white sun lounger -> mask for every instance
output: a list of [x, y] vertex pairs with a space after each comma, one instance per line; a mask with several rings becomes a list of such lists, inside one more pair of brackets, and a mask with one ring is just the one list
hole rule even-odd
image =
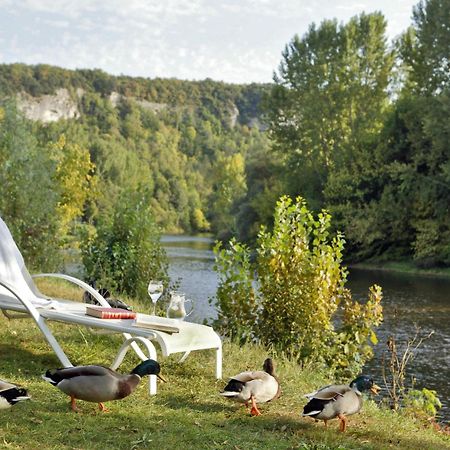
[[[101, 319], [84, 314], [87, 304], [79, 302], [49, 298], [40, 293], [33, 281], [34, 277], [57, 277], [73, 283], [86, 290], [103, 306], [109, 306], [108, 302], [93, 288], [86, 283], [74, 277], [62, 274], [39, 274], [31, 277], [25, 266], [24, 261], [5, 223], [0, 217], [0, 308], [7, 318], [29, 317], [34, 320], [47, 341], [64, 367], [72, 367], [70, 361], [48, 327], [46, 321], [55, 321], [105, 330], [109, 332], [123, 334], [125, 340], [110, 368], [117, 369], [131, 346], [141, 360], [158, 358], [154, 343], [158, 343], [163, 357], [176, 353], [185, 353], [179, 362], [183, 362], [192, 350], [216, 349], [216, 376], [219, 380], [222, 376], [222, 344], [220, 338], [211, 327], [198, 324], [146, 315], [139, 315], [150, 321], [154, 320], [178, 328], [180, 332], [170, 333], [147, 327], [136, 326], [135, 321], [131, 319]], [[156, 394], [156, 375], [149, 376], [149, 390], [151, 395]], [[142, 351], [138, 343], [144, 345], [147, 355]]]

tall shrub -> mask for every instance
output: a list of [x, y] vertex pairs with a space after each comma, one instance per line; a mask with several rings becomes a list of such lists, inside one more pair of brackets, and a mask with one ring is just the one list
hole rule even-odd
[[288, 197], [281, 197], [275, 210], [273, 231], [262, 228], [258, 237], [255, 262], [250, 264], [250, 250], [233, 241], [228, 251], [216, 247], [216, 267], [219, 273], [219, 284], [217, 299], [220, 325], [232, 335], [239, 337], [251, 336], [263, 343], [278, 349], [303, 363], [313, 361], [322, 363], [336, 372], [350, 376], [359, 371], [364, 363], [372, 354], [370, 343], [377, 343], [374, 328], [382, 321], [381, 290], [377, 285], [371, 288], [368, 301], [363, 305], [352, 299], [350, 291], [345, 287], [347, 273], [342, 264], [343, 251], [345, 242], [342, 235], [330, 236], [331, 217], [325, 210], [315, 218], [309, 211], [304, 200], [299, 197], [295, 203]]
[[150, 279], [168, 280], [168, 264], [166, 254], [160, 243], [160, 232], [155, 223], [149, 201], [149, 194], [142, 190], [135, 191], [124, 190], [120, 196], [111, 215], [100, 216], [93, 235], [86, 235], [82, 247], [82, 257], [87, 276], [92, 280], [96, 281], [98, 286], [106, 287], [117, 292], [122, 292], [134, 297], [141, 298], [147, 298], [147, 286]]

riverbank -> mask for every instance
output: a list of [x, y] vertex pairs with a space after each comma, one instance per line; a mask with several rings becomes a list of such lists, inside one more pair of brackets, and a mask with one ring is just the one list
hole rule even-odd
[[383, 271], [404, 273], [412, 275], [416, 275], [436, 277], [450, 278], [450, 268], [431, 268], [427, 269], [418, 267], [411, 262], [405, 261], [389, 261], [385, 262], [363, 262], [346, 265], [349, 269], [353, 268], [358, 269]]
[[[214, 380], [214, 352], [193, 352], [182, 365], [175, 356], [160, 360], [163, 375], [169, 382], [159, 384], [157, 395], [150, 398], [146, 381], [141, 383], [132, 395], [120, 401], [107, 403], [110, 413], [99, 412], [95, 404], [79, 401], [80, 414], [73, 413], [70, 409], [68, 397], [44, 381], [41, 376], [46, 370], [61, 365], [31, 321], [17, 320], [10, 321], [0, 316], [0, 350], [1, 356], [0, 377], [23, 385], [28, 389], [33, 399], [0, 413], [0, 440], [6, 448], [15, 449], [117, 449], [234, 449], [256, 450], [264, 448], [277, 450], [298, 449], [306, 450], [379, 449], [450, 449], [450, 437], [414, 419], [380, 407], [381, 396], [365, 401], [362, 412], [349, 418], [348, 430], [344, 433], [339, 432], [337, 420], [331, 421], [326, 429], [323, 424], [300, 416], [306, 400], [303, 394], [331, 382], [312, 367], [300, 369], [297, 364], [273, 354], [282, 388], [282, 398], [261, 406], [262, 416], [252, 418], [247, 410], [223, 399], [218, 394], [226, 382], [226, 378], [242, 370], [259, 369], [267, 354], [266, 350], [254, 345], [240, 346], [231, 342], [224, 342], [224, 380]], [[118, 348], [121, 341], [120, 337], [90, 334], [85, 328], [53, 323], [51, 328], [75, 364], [111, 364], [113, 350]], [[136, 365], [137, 360], [129, 355], [119, 371], [126, 372]], [[72, 293], [66, 289], [62, 293], [57, 287], [52, 291], [41, 287], [45, 293], [62, 297]], [[139, 310], [144, 306], [130, 300], [135, 309]]]

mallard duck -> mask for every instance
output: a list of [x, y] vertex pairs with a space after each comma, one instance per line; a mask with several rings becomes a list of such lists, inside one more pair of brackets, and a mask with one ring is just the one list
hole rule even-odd
[[[130, 311], [132, 311], [133, 308], [121, 300], [120, 299], [112, 298], [109, 290], [105, 288], [99, 288], [98, 293], [108, 302], [110, 306], [114, 308], [118, 308]], [[83, 296], [83, 302], [86, 303], [101, 306], [101, 305], [88, 291], [84, 291]], [[95, 289], [97, 290], [95, 281], [90, 281], [89, 284]]]
[[340, 421], [340, 430], [345, 432], [347, 423], [346, 416], [359, 412], [362, 406], [362, 392], [369, 390], [376, 395], [380, 389], [369, 376], [361, 375], [351, 382], [350, 385], [329, 385], [309, 394], [304, 395], [310, 400], [305, 406], [303, 412], [303, 416], [308, 416], [317, 419], [323, 420], [326, 427], [328, 420], [338, 417]]
[[19, 402], [30, 399], [30, 397], [25, 389], [1, 379], [0, 380], [0, 410], [9, 408]]
[[43, 379], [55, 386], [63, 392], [70, 396], [72, 410], [77, 411], [76, 400], [77, 399], [98, 403], [100, 411], [106, 411], [103, 402], [121, 399], [130, 395], [136, 388], [143, 376], [148, 375], [155, 375], [163, 381], [165, 381], [159, 374], [160, 370], [160, 366], [158, 362], [151, 359], [142, 362], [133, 369], [130, 374], [120, 374], [109, 368], [103, 366], [95, 365], [79, 366], [49, 370], [43, 375]]
[[281, 392], [280, 385], [274, 373], [274, 365], [271, 358], [267, 358], [264, 362], [262, 371], [252, 371], [242, 372], [232, 377], [220, 395], [224, 396], [237, 402], [243, 403], [247, 406], [251, 401], [251, 416], [262, 415], [257, 407], [257, 403], [262, 403], [271, 401], [279, 397]]

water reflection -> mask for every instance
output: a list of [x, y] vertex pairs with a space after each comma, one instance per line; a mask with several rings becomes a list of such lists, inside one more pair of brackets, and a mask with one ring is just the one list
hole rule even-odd
[[[436, 390], [444, 406], [441, 413], [446, 420], [450, 420], [450, 352], [448, 351], [450, 343], [450, 300], [448, 294], [450, 290], [450, 280], [372, 270], [351, 269], [347, 285], [355, 298], [362, 300], [367, 298], [369, 287], [376, 283], [383, 288], [384, 321], [377, 333], [380, 342], [375, 348], [375, 357], [364, 369], [382, 383], [381, 365], [388, 337], [393, 334], [399, 342], [399, 347], [414, 336], [419, 326], [421, 336], [433, 331], [433, 336], [422, 344], [410, 366], [407, 376], [417, 378], [416, 385], [418, 389], [425, 387]], [[164, 236], [162, 242], [169, 257], [170, 265], [169, 273], [171, 280], [179, 282], [179, 289], [195, 301], [195, 310], [189, 320], [197, 322], [216, 317], [215, 308], [207, 301], [215, 296], [218, 279], [213, 269], [214, 255], [211, 249], [213, 243], [208, 237]]]
[[210, 238], [202, 237], [176, 236], [167, 235], [162, 237], [162, 245], [164, 246], [170, 262], [169, 271], [169, 275], [173, 283], [177, 283], [177, 289], [185, 293], [194, 303], [194, 310], [189, 320], [195, 322], [202, 322], [206, 319], [211, 319], [217, 317], [215, 308], [209, 304], [209, 299], [215, 296], [218, 281], [216, 273], [213, 269], [214, 255], [211, 249], [213, 243]]
[[399, 349], [405, 348], [405, 343], [417, 334], [423, 338], [433, 331], [433, 335], [429, 339], [425, 339], [416, 352], [407, 372], [408, 380], [416, 379], [415, 385], [419, 389], [425, 387], [436, 390], [444, 406], [441, 411], [442, 416], [450, 421], [450, 401], [449, 397], [450, 385], [450, 354], [448, 350], [450, 342], [450, 301], [448, 295], [450, 291], [450, 280], [430, 277], [386, 272], [353, 269], [350, 273], [348, 285], [356, 298], [366, 298], [369, 285], [376, 283], [383, 287], [384, 322], [377, 331], [379, 345], [375, 347], [375, 357], [367, 366], [367, 370], [380, 378], [383, 355], [388, 358], [386, 343], [390, 335], [395, 336], [400, 344]]

